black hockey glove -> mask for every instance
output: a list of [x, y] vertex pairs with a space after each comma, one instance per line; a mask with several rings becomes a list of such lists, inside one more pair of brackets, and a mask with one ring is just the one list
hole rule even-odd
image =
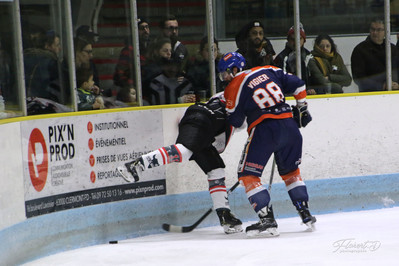
[[299, 128], [304, 127], [311, 121], [312, 121], [312, 118], [308, 110], [307, 109], [307, 104], [305, 103], [304, 105], [298, 106], [290, 106], [292, 107], [293, 117], [297, 124]]

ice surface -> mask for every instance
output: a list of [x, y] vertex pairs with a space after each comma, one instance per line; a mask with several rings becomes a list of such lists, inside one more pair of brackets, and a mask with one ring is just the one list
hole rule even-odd
[[[317, 215], [316, 232], [305, 232], [306, 228], [300, 221], [300, 217], [277, 219], [279, 227], [280, 236], [272, 238], [261, 237], [249, 238], [243, 233], [231, 235], [224, 234], [221, 227], [212, 227], [197, 229], [190, 233], [165, 233], [121, 241], [117, 244], [110, 244], [94, 246], [70, 251], [54, 255], [26, 264], [31, 266], [44, 265], [150, 265], [187, 265], [194, 266], [215, 265], [219, 266], [250, 265], [258, 266], [263, 265], [356, 265], [399, 265], [399, 207], [366, 211], [337, 213], [321, 215]], [[252, 223], [244, 223], [244, 228]]]

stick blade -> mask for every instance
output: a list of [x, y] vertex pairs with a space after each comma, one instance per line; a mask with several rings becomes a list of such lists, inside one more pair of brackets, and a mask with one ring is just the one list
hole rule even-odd
[[164, 223], [162, 226], [163, 230], [170, 232], [181, 233], [185, 233], [190, 232], [195, 228], [180, 226], [178, 226]]

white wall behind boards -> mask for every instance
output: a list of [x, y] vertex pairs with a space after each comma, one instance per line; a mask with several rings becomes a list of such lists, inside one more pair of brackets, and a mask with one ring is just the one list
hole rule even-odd
[[[384, 95], [370, 95], [346, 97], [324, 98], [308, 98], [309, 108], [313, 120], [307, 127], [301, 129], [304, 140], [302, 162], [300, 166], [302, 177], [306, 180], [369, 175], [374, 175], [399, 172], [399, 165], [396, 160], [399, 156], [399, 112], [395, 112], [399, 94], [393, 93]], [[167, 181], [168, 193], [178, 193], [207, 189], [206, 175], [192, 161], [184, 165], [174, 165], [170, 167], [179, 174], [167, 175]], [[228, 147], [222, 155], [226, 165], [226, 183], [230, 186], [237, 181], [236, 169], [248, 133], [244, 130], [234, 134]], [[265, 169], [262, 180], [267, 184], [269, 179], [271, 167], [271, 159]], [[274, 178], [274, 182], [282, 182], [276, 170]], [[289, 100], [290, 105], [295, 104], [295, 100]]]

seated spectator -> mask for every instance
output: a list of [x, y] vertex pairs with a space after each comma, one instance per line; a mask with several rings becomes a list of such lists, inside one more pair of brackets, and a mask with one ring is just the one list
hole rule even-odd
[[148, 103], [145, 104], [153, 105], [168, 104], [185, 103], [196, 102], [196, 97], [193, 91], [192, 85], [186, 77], [179, 75], [180, 61], [170, 59], [170, 60], [162, 64], [162, 73], [152, 79], [149, 85], [148, 98]]
[[59, 77], [60, 86], [61, 90], [60, 101], [65, 104], [69, 104], [72, 102], [70, 96], [71, 98], [71, 89], [69, 85], [69, 77], [63, 75], [66, 73], [63, 70], [64, 65], [63, 67], [62, 49], [60, 35], [58, 34], [53, 30], [46, 31], [45, 49], [53, 53], [57, 58], [57, 64], [58, 70], [57, 72], [61, 74]]
[[264, 35], [264, 27], [262, 23], [258, 20], [254, 20], [245, 25], [237, 34], [235, 37], [236, 44], [238, 48], [237, 52], [243, 55], [246, 60], [246, 70], [257, 66], [272, 65], [273, 63], [273, 56], [276, 54], [271, 43]]
[[115, 104], [120, 107], [138, 106], [137, 99], [137, 95], [136, 90], [132, 87], [124, 87], [119, 90], [117, 94]]
[[85, 40], [93, 45], [95, 42], [96, 44], [99, 35], [92, 30], [90, 26], [86, 25], [80, 25], [76, 30], [76, 38], [80, 38]]
[[[199, 50], [197, 55], [189, 60], [187, 67], [187, 73], [186, 77], [190, 80], [194, 88], [196, 93], [199, 91], [206, 91], [206, 98], [210, 98], [212, 93], [210, 85], [210, 75], [209, 62], [210, 56], [209, 54], [208, 37], [206, 36], [201, 39]], [[222, 57], [222, 54], [219, 53], [218, 42], [215, 38], [214, 40], [212, 50], [214, 54], [215, 62], [215, 72], [217, 77], [217, 66], [219, 61]], [[220, 79], [216, 78], [216, 93], [224, 90], [222, 83]]]
[[83, 68], [90, 69], [93, 73], [93, 79], [95, 83], [95, 84], [99, 84], [99, 75], [96, 67], [92, 60], [93, 58], [93, 44], [84, 38], [82, 38], [78, 37], [74, 39], [75, 59], [75, 65], [76, 69]]
[[[386, 64], [385, 41], [385, 25], [383, 20], [373, 20], [370, 25], [370, 33], [366, 40], [358, 44], [354, 49], [351, 56], [351, 68], [354, 81], [359, 86], [359, 92], [382, 91], [387, 90], [386, 85]], [[399, 89], [398, 78], [398, 51], [394, 44], [391, 44], [392, 84], [392, 89], [395, 90]]]
[[9, 101], [15, 102], [17, 94], [13, 91], [13, 84], [11, 71], [10, 66], [11, 68], [11, 59], [8, 53], [3, 49], [2, 44], [1, 35], [0, 38], [0, 95], [3, 99], [4, 104], [4, 100]]
[[52, 30], [48, 31], [47, 31], [46, 35], [45, 48], [46, 49], [53, 52], [57, 57], [58, 59], [61, 55], [61, 40], [59, 35], [57, 34]]
[[[290, 73], [296, 75], [296, 55], [294, 27], [293, 25], [289, 30], [287, 34], [287, 41], [284, 50], [277, 55], [274, 60], [274, 65], [278, 67], [283, 69], [285, 72]], [[304, 45], [306, 41], [306, 36], [305, 31], [301, 23], [300, 25], [300, 40], [301, 62], [301, 79], [304, 80], [306, 85], [309, 85], [309, 75], [307, 66], [310, 59], [312, 57], [310, 51], [305, 48]], [[307, 91], [308, 95], [315, 94], [314, 90], [311, 89]]]
[[343, 87], [351, 84], [352, 79], [345, 65], [341, 56], [337, 51], [336, 45], [330, 36], [325, 34], [320, 34], [315, 40], [314, 48], [312, 51], [313, 58], [309, 60], [308, 66], [310, 74], [310, 88], [313, 88], [317, 94], [336, 93], [343, 93]]
[[153, 42], [149, 48], [146, 56], [147, 60], [146, 64], [142, 68], [142, 81], [143, 95], [145, 91], [149, 88], [149, 84], [153, 78], [157, 76], [162, 73], [162, 69], [161, 65], [167, 62], [171, 59], [172, 49], [171, 42], [169, 38], [161, 38]]
[[180, 64], [181, 70], [185, 68], [185, 64], [188, 58], [188, 51], [184, 44], [179, 41], [179, 24], [176, 16], [170, 14], [166, 14], [159, 23], [160, 31], [161, 29], [161, 34], [160, 38], [168, 38], [171, 40], [172, 48], [172, 53], [171, 57], [173, 58], [175, 62], [179, 62]]
[[46, 36], [44, 30], [31, 35], [30, 44], [30, 48], [24, 49], [23, 53], [26, 93], [27, 97], [38, 97], [52, 100], [59, 103], [61, 98], [60, 79], [59, 70], [58, 66], [59, 62], [55, 53], [49, 50], [45, 49]]
[[[133, 50], [133, 46], [131, 42], [131, 35], [125, 39], [125, 45], [120, 52], [119, 59], [117, 63], [113, 77], [114, 83], [117, 86], [122, 88], [127, 87], [133, 87], [135, 78], [134, 77], [135, 73], [134, 62]], [[146, 57], [148, 48], [150, 45], [150, 31], [149, 24], [145, 18], [139, 18], [138, 21], [138, 27], [140, 58], [140, 65], [144, 66], [146, 62]]]
[[76, 79], [78, 90], [77, 88], [78, 94], [78, 111], [88, 110], [105, 109], [104, 101], [100, 94], [98, 87], [94, 86], [93, 75], [92, 70], [85, 68], [81, 68], [76, 70]]

